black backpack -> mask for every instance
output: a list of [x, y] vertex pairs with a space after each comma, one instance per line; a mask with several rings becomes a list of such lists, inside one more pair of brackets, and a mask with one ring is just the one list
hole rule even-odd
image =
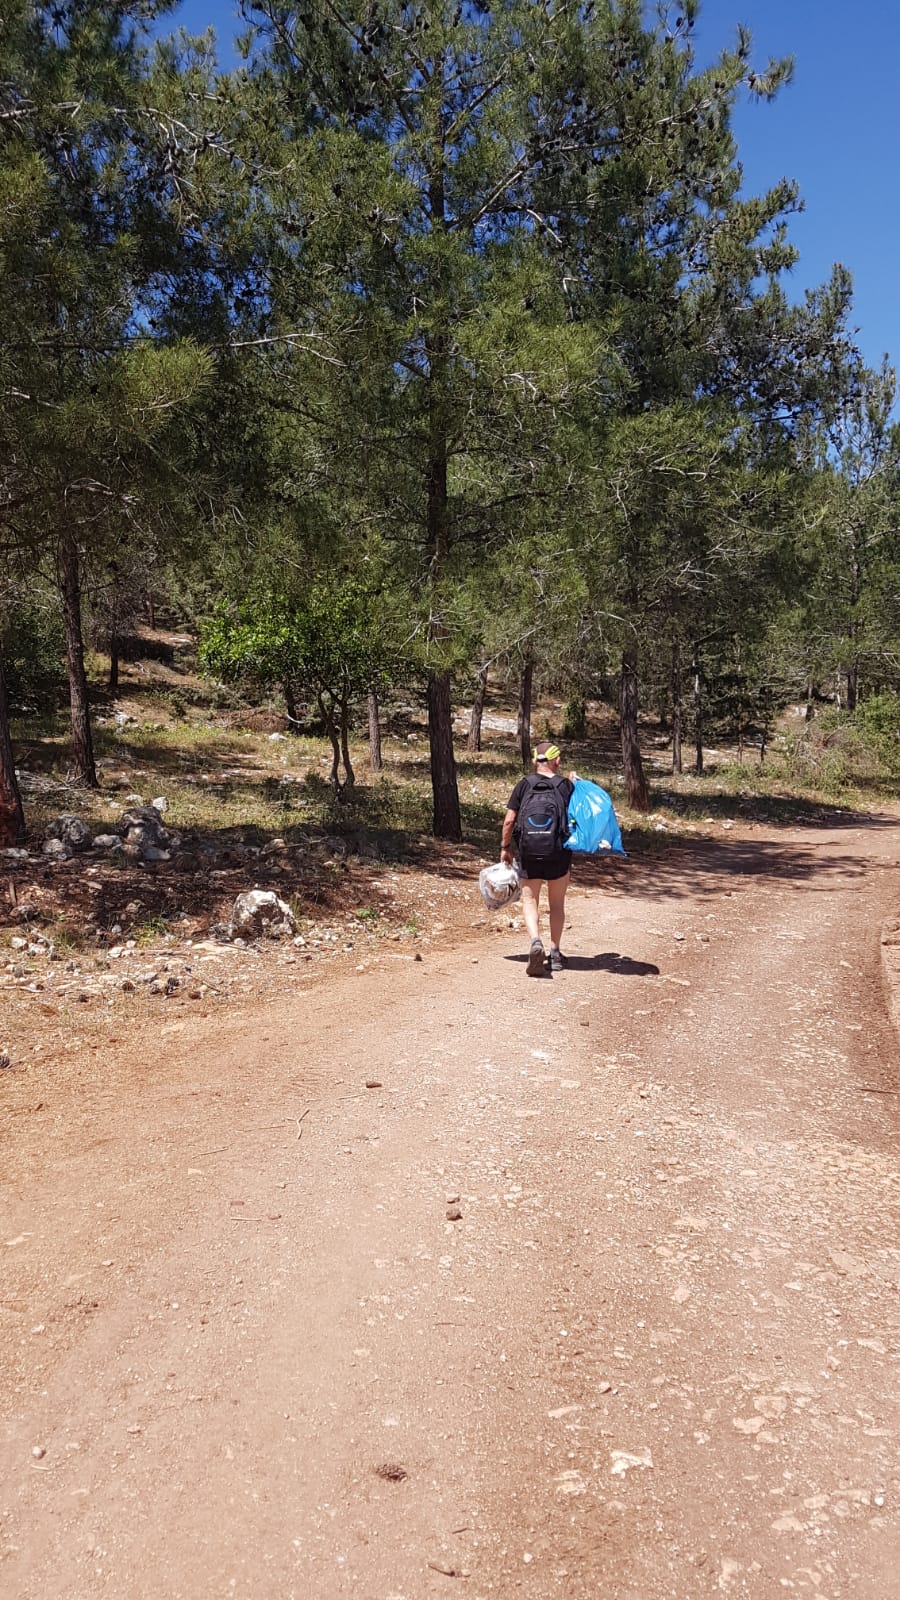
[[569, 835], [567, 808], [557, 780], [547, 776], [537, 775], [527, 778], [519, 807], [515, 829], [515, 837], [521, 856], [542, 859], [552, 857], [560, 851]]

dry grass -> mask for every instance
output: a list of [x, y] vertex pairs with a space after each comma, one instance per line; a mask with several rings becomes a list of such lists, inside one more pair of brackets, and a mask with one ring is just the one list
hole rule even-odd
[[[39, 838], [51, 817], [70, 809], [97, 826], [113, 826], [129, 794], [147, 801], [162, 793], [169, 803], [168, 822], [179, 830], [261, 844], [278, 837], [297, 842], [311, 829], [342, 836], [358, 847], [370, 844], [382, 859], [425, 861], [432, 851], [430, 779], [425, 718], [409, 706], [397, 709], [384, 740], [385, 771], [376, 776], [369, 771], [367, 744], [358, 739], [350, 746], [358, 781], [354, 790], [337, 799], [328, 782], [330, 751], [322, 738], [271, 735], [283, 722], [276, 706], [240, 708], [195, 676], [190, 659], [176, 655], [173, 666], [152, 659], [125, 664], [121, 696], [100, 701], [95, 738], [101, 789], [93, 795], [68, 784], [68, 726], [64, 716], [16, 727], [17, 758], [23, 771], [30, 831]], [[830, 807], [869, 808], [896, 798], [896, 783], [849, 756], [848, 751], [805, 737], [803, 726], [786, 719], [763, 764], [748, 750], [741, 762], [733, 746], [707, 750], [705, 774], [672, 774], [669, 747], [659, 730], [645, 728], [645, 756], [652, 789], [649, 815], [632, 814], [624, 801], [614, 720], [608, 709], [597, 708], [587, 740], [566, 743], [565, 760], [609, 789], [631, 841], [656, 851], [665, 846], [665, 834], [695, 833], [727, 817], [773, 822], [822, 813]], [[458, 745], [458, 772], [465, 838], [481, 855], [493, 855], [507, 796], [522, 771], [513, 733], [486, 730], [484, 752], [473, 756]], [[548, 701], [535, 717], [540, 732], [558, 732], [563, 720], [563, 705]], [[515, 708], [496, 698], [489, 711], [508, 727]]]

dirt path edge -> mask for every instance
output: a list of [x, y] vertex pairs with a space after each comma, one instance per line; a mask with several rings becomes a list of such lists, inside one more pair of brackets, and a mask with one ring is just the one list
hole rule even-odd
[[889, 1012], [899, 1037], [900, 1035], [900, 915], [888, 919], [882, 929], [880, 945]]

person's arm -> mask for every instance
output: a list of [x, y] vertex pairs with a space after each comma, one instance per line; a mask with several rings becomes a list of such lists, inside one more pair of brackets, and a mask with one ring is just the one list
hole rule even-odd
[[517, 816], [517, 811], [513, 809], [507, 809], [502, 826], [501, 847], [500, 858], [503, 863], [511, 865], [513, 860], [512, 845], [513, 832]]

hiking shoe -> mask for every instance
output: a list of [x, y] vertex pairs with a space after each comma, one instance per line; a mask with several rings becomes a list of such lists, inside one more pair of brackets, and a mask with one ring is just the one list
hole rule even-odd
[[563, 970], [567, 964], [566, 959], [557, 947], [551, 947], [549, 960], [551, 972], [558, 972]]
[[543, 945], [540, 939], [534, 939], [531, 945], [526, 971], [527, 975], [536, 977], [545, 975], [545, 954]]

